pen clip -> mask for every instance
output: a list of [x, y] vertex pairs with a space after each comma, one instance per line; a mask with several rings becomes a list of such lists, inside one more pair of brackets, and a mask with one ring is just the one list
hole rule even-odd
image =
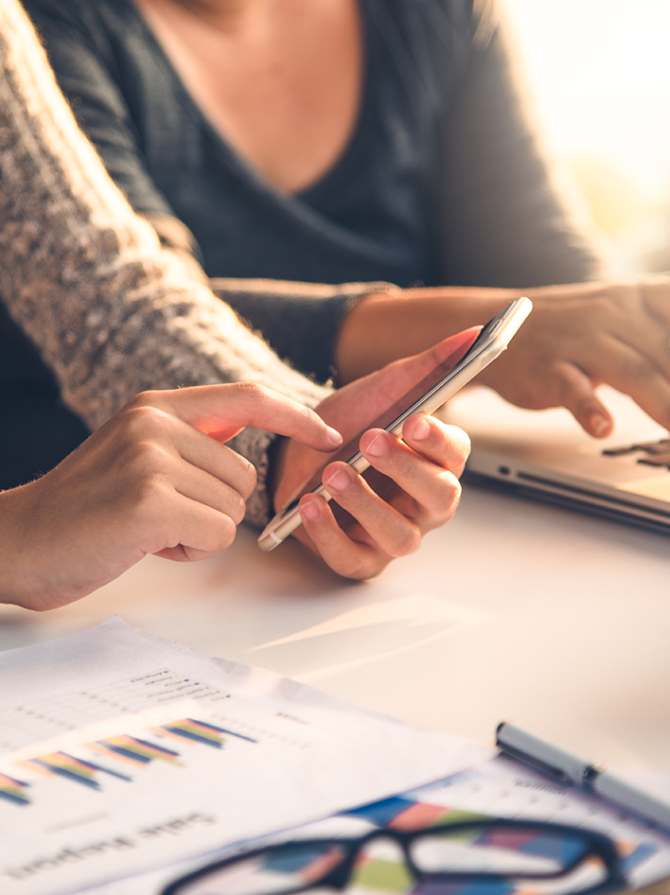
[[544, 741], [509, 723], [503, 721], [496, 729], [496, 744], [504, 754], [565, 784], [573, 784], [631, 814], [670, 833], [670, 802], [616, 776], [598, 765], [586, 761], [562, 749]]
[[506, 722], [498, 725], [496, 732], [496, 744], [504, 753], [563, 784], [582, 785], [594, 768], [591, 764], [522, 730]]
[[550, 777], [562, 784], [570, 784], [573, 782], [567, 773], [562, 769], [541, 761], [533, 756], [532, 758], [520, 750], [517, 750], [508, 745], [496, 742], [503, 754]]

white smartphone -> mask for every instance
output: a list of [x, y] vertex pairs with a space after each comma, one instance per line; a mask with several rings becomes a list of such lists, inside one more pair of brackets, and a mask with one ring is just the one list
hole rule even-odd
[[[372, 422], [351, 441], [328, 458], [323, 467], [337, 460], [344, 460], [360, 473], [368, 468], [369, 464], [357, 449], [359, 440], [364, 431], [374, 428], [382, 428], [398, 437], [401, 433], [404, 422], [411, 415], [417, 412], [433, 413], [483, 369], [504, 350], [532, 309], [532, 302], [525, 296], [514, 301], [485, 325], [472, 345], [457, 363], [443, 362], [393, 405], [379, 418]], [[271, 521], [258, 538], [259, 547], [266, 552], [272, 550], [285, 540], [301, 523], [298, 502], [304, 493], [320, 494], [327, 500], [331, 500], [321, 481], [321, 468], [298, 496], [283, 508]]]

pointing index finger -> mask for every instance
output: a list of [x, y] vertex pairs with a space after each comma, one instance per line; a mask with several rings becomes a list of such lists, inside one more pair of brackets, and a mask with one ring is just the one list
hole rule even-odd
[[199, 386], [161, 392], [144, 393], [135, 400], [147, 400], [160, 406], [169, 407], [176, 416], [201, 431], [223, 442], [232, 438], [244, 428], [250, 426], [293, 438], [317, 450], [332, 451], [342, 444], [341, 434], [325, 423], [317, 413], [296, 401], [257, 383], [245, 382]]

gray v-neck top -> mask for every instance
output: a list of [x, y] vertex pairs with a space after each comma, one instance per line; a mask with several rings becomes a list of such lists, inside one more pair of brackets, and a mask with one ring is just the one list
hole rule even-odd
[[[111, 175], [138, 211], [169, 213], [181, 219], [195, 235], [205, 270], [211, 277], [255, 277], [325, 283], [383, 280], [402, 286], [417, 284], [524, 286], [583, 280], [597, 270], [594, 252], [576, 230], [548, 179], [511, 81], [507, 59], [490, 2], [460, 0], [360, 0], [365, 44], [365, 74], [358, 121], [340, 160], [317, 183], [295, 195], [281, 195], [253, 171], [200, 112], [131, 0], [27, 0], [25, 5], [41, 33], [57, 75], [83, 127], [98, 148]], [[262, 308], [253, 323], [265, 331]]]

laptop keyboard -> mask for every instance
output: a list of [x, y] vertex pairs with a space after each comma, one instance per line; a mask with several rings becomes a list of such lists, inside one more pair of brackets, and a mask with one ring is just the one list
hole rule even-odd
[[640, 453], [643, 455], [636, 458], [636, 462], [642, 464], [657, 467], [667, 467], [670, 471], [670, 438], [662, 438], [662, 439], [644, 443], [635, 443], [624, 447], [604, 449], [601, 453], [605, 456], [618, 457]]

